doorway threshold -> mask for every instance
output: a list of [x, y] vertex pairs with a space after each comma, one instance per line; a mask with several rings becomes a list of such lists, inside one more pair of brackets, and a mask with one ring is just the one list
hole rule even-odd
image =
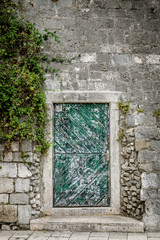
[[62, 207], [57, 207], [53, 208], [45, 209], [43, 212], [45, 215], [58, 217], [61, 216], [102, 216], [120, 214], [120, 212], [119, 208], [105, 207]]

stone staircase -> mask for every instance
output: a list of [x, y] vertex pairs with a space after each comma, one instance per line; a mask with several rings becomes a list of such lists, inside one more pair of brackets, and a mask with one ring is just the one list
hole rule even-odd
[[[86, 209], [84, 214], [84, 212], [77, 209], [66, 209], [62, 208], [64, 209], [57, 209], [53, 210], [53, 212], [52, 216], [47, 216], [36, 219], [31, 220], [30, 223], [30, 229], [33, 230], [45, 230], [60, 231], [65, 230], [69, 231], [90, 232], [103, 232], [107, 231], [120, 232], [144, 232], [144, 226], [143, 222], [127, 217], [116, 214], [105, 214], [105, 209], [101, 208], [100, 208], [96, 210], [95, 211], [91, 209], [92, 213], [91, 215]], [[77, 213], [79, 212], [80, 214]]]

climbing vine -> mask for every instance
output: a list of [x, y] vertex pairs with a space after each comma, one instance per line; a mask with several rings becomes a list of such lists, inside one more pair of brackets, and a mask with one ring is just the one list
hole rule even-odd
[[25, 140], [37, 142], [37, 149], [43, 153], [47, 150], [50, 144], [45, 137], [45, 130], [47, 122], [47, 108], [45, 102], [46, 98], [43, 88], [43, 84], [45, 80], [44, 75], [47, 70], [52, 70], [45, 67], [46, 57], [41, 53], [41, 49], [45, 41], [46, 41], [50, 38], [54, 38], [55, 42], [57, 43], [61, 42], [55, 32], [50, 32], [46, 30], [44, 34], [42, 34], [36, 29], [35, 25], [28, 22], [17, 15], [17, 8], [20, 6], [15, 4], [13, 0], [1, 0], [0, 9], [0, 141], [4, 141], [8, 143], [12, 141], [20, 141]]

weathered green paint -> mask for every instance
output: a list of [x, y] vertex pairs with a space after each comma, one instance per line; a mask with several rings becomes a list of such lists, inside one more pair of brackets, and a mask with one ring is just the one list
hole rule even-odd
[[53, 165], [54, 185], [53, 183], [54, 191], [54, 206], [58, 207], [67, 206], [109, 206], [110, 197], [109, 184], [109, 105], [101, 103], [96, 104], [92, 103], [88, 104], [80, 104], [54, 104], [54, 155]]

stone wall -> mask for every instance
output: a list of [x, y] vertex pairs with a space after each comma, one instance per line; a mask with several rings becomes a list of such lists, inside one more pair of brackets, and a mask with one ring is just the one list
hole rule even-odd
[[121, 206], [122, 212], [126, 212], [126, 215], [131, 216], [140, 220], [144, 212], [144, 203], [141, 198], [140, 193], [141, 187], [141, 170], [140, 172], [135, 145], [135, 135], [134, 128], [130, 128], [125, 131], [124, 136], [122, 140], [122, 148], [121, 157], [122, 155], [121, 164]]
[[153, 113], [150, 117], [153, 121], [154, 125], [143, 126], [138, 122], [145, 118], [145, 113], [138, 113], [136, 107], [137, 106], [132, 105], [132, 108], [129, 113], [125, 116], [121, 114], [121, 119], [120, 130], [123, 135], [120, 141], [121, 143], [121, 200], [122, 212], [125, 212], [127, 215], [132, 216], [138, 219], [143, 219], [145, 226], [146, 230], [153, 231], [157, 231], [160, 227], [160, 216], [159, 211], [160, 203], [159, 199], [160, 193], [159, 171], [160, 161], [160, 149], [159, 151], [160, 143], [160, 138], [159, 117], [153, 117]]
[[29, 223], [30, 219], [36, 217], [40, 215], [41, 199], [40, 191], [41, 189], [41, 175], [40, 158], [40, 154], [37, 154], [35, 145], [29, 142], [23, 141], [21, 144], [17, 142], [13, 142], [10, 146], [6, 148], [4, 143], [0, 145], [0, 225], [2, 229], [8, 229], [29, 228]]
[[[160, 119], [153, 116], [154, 110], [160, 108], [160, 43], [159, 39], [160, 17], [160, 0], [154, 0], [59, 0], [55, 2], [51, 0], [32, 0], [34, 1], [24, 0], [23, 2], [24, 12], [28, 19], [35, 23], [41, 32], [46, 28], [51, 31], [56, 30], [61, 39], [61, 43], [57, 46], [53, 41], [49, 41], [46, 47], [43, 49], [47, 56], [68, 57], [75, 57], [72, 63], [66, 62], [52, 65], [59, 70], [60, 78], [53, 74], [46, 74], [45, 90], [62, 92], [66, 90], [79, 91], [103, 91], [105, 90], [122, 92], [122, 102], [130, 102], [131, 109], [124, 119], [123, 115], [120, 120], [120, 127], [123, 131], [125, 136], [121, 149], [121, 196], [122, 212], [138, 218], [143, 215], [146, 230], [156, 230], [160, 229], [160, 124]], [[38, 215], [40, 207], [39, 196], [35, 185], [35, 175], [38, 185], [40, 180], [40, 172], [36, 173], [39, 162], [39, 158], [33, 158], [33, 164], [30, 169], [17, 157], [18, 152], [12, 150], [4, 156], [0, 172], [1, 180], [5, 181], [9, 181], [9, 189], [1, 195], [2, 202], [8, 202], [12, 205], [5, 205], [6, 208], [13, 207], [16, 214], [18, 208], [18, 212], [24, 211], [28, 207], [33, 217]], [[18, 193], [16, 186], [20, 185], [22, 180], [28, 184], [30, 181], [30, 189], [24, 190]], [[20, 168], [24, 168], [26, 173], [34, 176], [25, 175], [25, 177], [21, 177], [20, 172]], [[143, 109], [143, 113], [138, 114], [137, 107]], [[5, 167], [10, 164], [12, 168]], [[26, 205], [23, 205], [22, 198]], [[12, 183], [16, 180], [15, 185]], [[16, 221], [17, 215], [14, 216]], [[30, 200], [31, 205], [28, 205]]]

